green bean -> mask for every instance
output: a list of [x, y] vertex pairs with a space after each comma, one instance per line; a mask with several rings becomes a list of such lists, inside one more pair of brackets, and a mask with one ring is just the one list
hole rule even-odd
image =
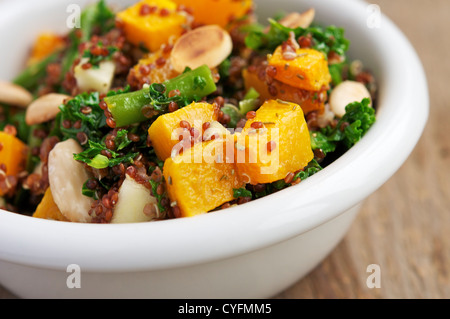
[[133, 92], [111, 96], [104, 99], [115, 123], [117, 127], [125, 126], [144, 121], [154, 116], [167, 112], [170, 102], [176, 102], [181, 107], [198, 100], [216, 91], [216, 86], [210, 69], [205, 65], [196, 69], [185, 72], [177, 77], [160, 84], [153, 84], [148, 88]]
[[34, 91], [38, 85], [40, 80], [46, 75], [46, 68], [48, 64], [55, 62], [58, 58], [60, 52], [55, 52], [42, 60], [33, 64], [29, 66], [16, 77], [13, 81], [13, 83], [21, 86], [30, 91]]
[[81, 14], [80, 19], [80, 23], [79, 36], [77, 30], [73, 30], [69, 35], [72, 41], [71, 45], [66, 52], [63, 58], [62, 63], [62, 69], [60, 81], [62, 81], [64, 76], [70, 69], [79, 54], [78, 49], [79, 45], [84, 42], [89, 41], [93, 33], [94, 27], [98, 26], [102, 27], [102, 23], [106, 23], [103, 19], [105, 18], [105, 14], [104, 10], [108, 10], [102, 0], [99, 3], [91, 5], [85, 8]]

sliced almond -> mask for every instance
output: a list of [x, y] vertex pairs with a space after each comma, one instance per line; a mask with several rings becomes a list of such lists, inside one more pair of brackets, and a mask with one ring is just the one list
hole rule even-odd
[[4, 81], [0, 81], [0, 103], [16, 106], [24, 108], [28, 106], [32, 102], [33, 98], [32, 94], [22, 87], [18, 85], [8, 82]]
[[[304, 28], [308, 28], [314, 20], [315, 16], [315, 10], [316, 9], [312, 8], [302, 13], [294, 12], [290, 13], [278, 21], [280, 24], [286, 27], [294, 29], [298, 27]], [[266, 27], [264, 31], [268, 32], [270, 28], [270, 26]]]
[[233, 46], [231, 38], [227, 31], [216, 25], [209, 25], [197, 28], [186, 33], [177, 40], [171, 52], [171, 63], [176, 71], [182, 73], [186, 67], [193, 69], [205, 64], [210, 68], [214, 68], [221, 64], [229, 55], [232, 51]]
[[61, 212], [69, 221], [85, 223], [90, 222], [92, 219], [89, 213], [93, 199], [82, 194], [82, 189], [84, 184], [90, 177], [83, 164], [74, 160], [73, 155], [82, 152], [81, 146], [74, 139], [70, 139], [63, 142], [59, 142], [49, 153], [48, 166], [48, 172], [50, 188], [55, 202]]
[[355, 102], [361, 102], [365, 98], [371, 98], [371, 96], [365, 85], [359, 82], [353, 81], [348, 80], [341, 83], [333, 89], [330, 95], [329, 102], [331, 110], [336, 116], [341, 117], [345, 114], [345, 107], [349, 104]]
[[315, 16], [315, 10], [312, 8], [302, 13], [300, 13], [294, 12], [289, 14], [280, 20], [279, 22], [283, 25], [290, 28], [295, 28], [299, 27], [304, 28], [308, 28], [314, 20]]
[[30, 104], [27, 109], [25, 119], [28, 125], [40, 124], [48, 121], [54, 119], [59, 112], [60, 111], [59, 106], [67, 99], [71, 97], [67, 95], [54, 93], [52, 93], [45, 95], [41, 96]]

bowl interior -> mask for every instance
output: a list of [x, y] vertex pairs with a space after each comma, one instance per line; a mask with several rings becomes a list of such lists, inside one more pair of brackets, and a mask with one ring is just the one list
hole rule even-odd
[[[173, 267], [218, 259], [243, 253], [282, 241], [325, 223], [361, 201], [383, 184], [402, 164], [410, 154], [421, 134], [428, 116], [428, 94], [425, 74], [414, 50], [405, 37], [387, 17], [381, 16], [380, 28], [369, 28], [367, 22], [370, 15], [367, 3], [356, 0], [339, 1], [329, 0], [316, 1], [312, 0], [297, 1], [293, 0], [263, 1], [256, 1], [258, 14], [262, 20], [279, 11], [301, 11], [312, 7], [316, 8], [317, 21], [326, 25], [332, 24], [345, 28], [347, 37], [351, 40], [350, 56], [362, 60], [374, 73], [379, 83], [379, 106], [377, 121], [365, 137], [353, 148], [324, 170], [300, 184], [264, 198], [233, 208], [192, 218], [141, 224], [111, 225], [84, 225], [41, 220], [2, 211], [0, 215], [0, 258], [16, 262], [47, 267], [64, 267], [75, 258], [86, 269], [102, 269], [106, 267], [117, 270]], [[31, 43], [38, 33], [45, 30], [67, 32], [68, 4], [78, 3], [82, 8], [88, 1], [51, 0], [39, 1], [24, 0], [19, 2], [7, 1], [0, 4], [0, 42], [5, 50], [0, 50], [0, 60], [5, 61], [0, 70], [0, 79], [11, 79], [22, 67]], [[90, 243], [99, 239], [108, 242], [110, 248], [98, 247]], [[135, 1], [120, 1], [120, 6], [124, 6]], [[155, 246], [147, 243], [161, 243]]]

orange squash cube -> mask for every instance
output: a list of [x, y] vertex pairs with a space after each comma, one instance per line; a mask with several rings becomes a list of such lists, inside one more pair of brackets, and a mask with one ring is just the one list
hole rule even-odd
[[288, 173], [297, 171], [304, 168], [315, 157], [311, 148], [309, 131], [301, 107], [294, 103], [272, 100], [268, 100], [256, 112], [256, 117], [248, 120], [242, 132], [236, 135], [236, 165], [240, 179], [248, 184], [271, 183], [285, 178]]
[[324, 90], [317, 92], [304, 90], [288, 85], [277, 80], [273, 80], [271, 84], [271, 90], [269, 90], [269, 86], [265, 81], [260, 79], [257, 73], [244, 69], [243, 74], [244, 84], [247, 91], [251, 88], [256, 90], [260, 95], [262, 102], [273, 99], [273, 101], [277, 99], [294, 103], [300, 105], [304, 113], [307, 114], [312, 111], [319, 111], [319, 114], [323, 112], [328, 91]]
[[49, 32], [44, 32], [39, 34], [32, 48], [30, 58], [29, 56], [28, 64], [30, 65], [40, 61], [41, 60], [57, 50], [64, 48], [65, 42], [62, 36]]
[[216, 24], [222, 27], [226, 27], [230, 22], [236, 19], [241, 18], [249, 13], [253, 7], [253, 0], [194, 0], [196, 1], [188, 0], [173, 0], [176, 4], [182, 5], [191, 10], [194, 17], [195, 22], [199, 24], [209, 25], [210, 24]]
[[[0, 131], [0, 164], [4, 165], [2, 174], [4, 174], [7, 176], [17, 176], [21, 172], [25, 170], [26, 166], [26, 162], [28, 154], [28, 146], [15, 136], [2, 131]], [[5, 196], [5, 191], [0, 189], [0, 196]]]
[[117, 14], [118, 20], [122, 22], [125, 34], [128, 41], [137, 46], [142, 45], [151, 51], [157, 51], [164, 44], [179, 37], [185, 30], [188, 20], [186, 15], [177, 11], [177, 5], [173, 2], [169, 0], [142, 0], [136, 4]]
[[53, 199], [53, 197], [50, 188], [48, 188], [44, 194], [44, 195], [41, 201], [37, 207], [36, 210], [32, 216], [36, 218], [47, 219], [52, 220], [63, 221], [67, 221], [69, 220], [63, 216]]
[[[207, 103], [193, 103], [189, 105], [171, 113], [164, 114], [158, 117], [149, 128], [148, 133], [153, 147], [158, 158], [163, 161], [172, 156], [174, 150], [176, 155], [192, 145], [189, 141], [191, 134], [189, 128], [194, 128], [197, 136], [193, 136], [196, 142], [202, 141], [202, 127], [204, 123], [209, 122], [217, 121], [219, 110], [217, 106]], [[190, 143], [182, 143], [187, 140]]]
[[320, 91], [323, 87], [327, 87], [331, 81], [331, 76], [328, 67], [328, 62], [324, 54], [316, 50], [307, 48], [300, 48], [296, 50], [296, 57], [287, 59], [283, 52], [282, 46], [279, 46], [268, 59], [268, 65], [276, 68], [274, 78], [279, 81], [294, 87], [306, 90], [315, 91]]
[[0, 164], [4, 164], [6, 167], [6, 175], [16, 175], [25, 169], [25, 166], [28, 152], [28, 148], [26, 144], [16, 137], [12, 135], [2, 131], [0, 131]]
[[233, 190], [244, 186], [244, 182], [240, 181], [236, 171], [233, 149], [234, 145], [234, 137], [230, 135], [226, 138], [221, 138], [206, 142], [196, 144], [191, 148], [185, 151], [181, 154], [173, 158], [169, 158], [165, 161], [163, 172], [166, 183], [166, 188], [171, 202], [179, 207], [181, 212], [181, 217], [189, 217], [206, 213], [234, 199]]

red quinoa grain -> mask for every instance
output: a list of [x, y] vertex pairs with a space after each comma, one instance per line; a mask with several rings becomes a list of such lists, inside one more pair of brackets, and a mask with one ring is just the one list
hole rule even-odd
[[263, 127], [264, 126], [262, 122], [258, 121], [254, 121], [256, 122], [251, 123], [251, 127], [255, 129], [259, 129]]
[[180, 127], [183, 128], [190, 130], [191, 126], [190, 123], [184, 120], [180, 121]]
[[6, 125], [5, 126], [3, 130], [4, 132], [5, 133], [9, 135], [15, 136], [17, 135], [17, 131], [16, 127], [10, 124], [8, 124]]
[[170, 15], [170, 11], [166, 8], [162, 8], [159, 13], [159, 14], [161, 17], [165, 17], [169, 15]]
[[294, 176], [295, 177], [294, 173], [290, 172], [290, 174], [289, 172], [285, 178], [284, 177], [284, 181], [286, 184], [290, 184], [293, 180]]
[[78, 132], [76, 135], [76, 136], [78, 140], [81, 145], [85, 145], [88, 141], [88, 135], [87, 137], [86, 133], [82, 132]]
[[248, 120], [252, 119], [256, 117], [256, 112], [254, 111], [249, 111], [248, 113], [247, 111], [246, 118]]
[[115, 128], [116, 126], [116, 124], [114, 120], [110, 117], [109, 116], [106, 120], [106, 124], [111, 128]]
[[180, 208], [176, 205], [177, 206], [172, 207], [172, 213], [174, 218], [180, 218], [181, 216], [181, 212]]
[[174, 112], [179, 109], [179, 107], [177, 103], [173, 101], [169, 103], [168, 110], [170, 113]]
[[270, 65], [268, 66], [267, 66], [266, 70], [266, 74], [270, 77], [274, 78], [277, 74], [277, 70], [275, 66]]
[[267, 151], [269, 152], [273, 152], [271, 151], [275, 150], [276, 146], [276, 142], [272, 141], [269, 141], [267, 144]]

